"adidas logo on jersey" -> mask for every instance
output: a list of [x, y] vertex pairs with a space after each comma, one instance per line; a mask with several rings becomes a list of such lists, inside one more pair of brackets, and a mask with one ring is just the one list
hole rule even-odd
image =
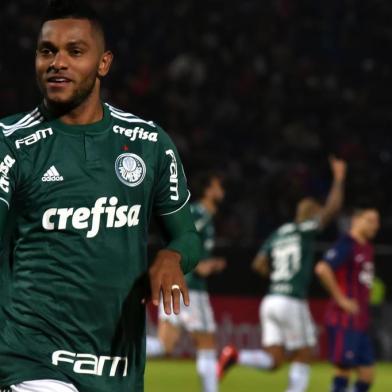
[[51, 166], [49, 170], [43, 175], [42, 180], [44, 182], [59, 182], [64, 181], [64, 178], [60, 174], [55, 167], [56, 166]]

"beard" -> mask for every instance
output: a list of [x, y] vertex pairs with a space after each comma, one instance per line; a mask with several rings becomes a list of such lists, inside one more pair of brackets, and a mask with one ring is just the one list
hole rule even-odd
[[43, 83], [38, 82], [40, 89], [44, 96], [45, 105], [51, 112], [57, 116], [63, 115], [71, 111], [81, 105], [85, 101], [87, 100], [94, 90], [96, 85], [96, 76], [86, 80], [80, 85], [75, 89], [69, 98], [65, 100], [61, 100], [51, 99]]

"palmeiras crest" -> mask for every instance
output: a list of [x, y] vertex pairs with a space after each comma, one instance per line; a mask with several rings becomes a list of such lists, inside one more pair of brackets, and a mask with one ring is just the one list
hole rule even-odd
[[116, 160], [115, 165], [115, 169], [117, 176], [122, 183], [130, 187], [135, 187], [139, 185], [144, 180], [146, 173], [146, 167], [144, 161], [138, 155], [130, 153], [124, 153], [119, 156]]

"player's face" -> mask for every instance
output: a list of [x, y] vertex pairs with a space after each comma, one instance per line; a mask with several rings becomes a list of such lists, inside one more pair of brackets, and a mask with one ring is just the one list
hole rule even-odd
[[311, 219], [313, 219], [320, 215], [322, 208], [321, 204], [312, 198], [306, 198], [302, 200], [301, 200], [297, 207], [297, 215], [296, 219], [298, 222], [302, 222]]
[[60, 19], [45, 22], [42, 28], [36, 53], [36, 72], [38, 84], [43, 94], [47, 104], [62, 107], [77, 106], [89, 97], [94, 91], [99, 95], [99, 78], [105, 76], [109, 70], [111, 62], [111, 53], [104, 50], [101, 38], [90, 22], [83, 19]]
[[221, 180], [217, 178], [213, 178], [207, 191], [207, 193], [214, 201], [214, 202], [218, 203], [222, 202], [225, 196], [225, 191], [222, 184]]
[[310, 215], [313, 219], [320, 215], [322, 210], [322, 205], [317, 202], [314, 202], [311, 207], [310, 210]]
[[358, 225], [359, 230], [363, 233], [364, 237], [369, 240], [373, 239], [376, 235], [380, 227], [380, 217], [378, 211], [374, 210], [366, 210], [354, 219], [354, 224]]

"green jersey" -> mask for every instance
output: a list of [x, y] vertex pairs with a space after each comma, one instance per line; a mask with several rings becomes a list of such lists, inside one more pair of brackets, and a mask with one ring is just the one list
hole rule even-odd
[[309, 220], [299, 224], [293, 223], [289, 223], [282, 226], [270, 236], [261, 248], [259, 253], [267, 255], [270, 262], [270, 282], [269, 293], [289, 296], [304, 299], [307, 295], [309, 285], [311, 280], [314, 260], [314, 244], [316, 235], [319, 229], [319, 220]]
[[[215, 244], [215, 229], [213, 223], [213, 217], [207, 210], [200, 202], [196, 202], [191, 204], [191, 210], [194, 220], [196, 229], [201, 237], [203, 248], [203, 256], [201, 260], [210, 258], [213, 249]], [[206, 279], [197, 274], [197, 272], [192, 272], [186, 275], [186, 281], [189, 289], [194, 290], [203, 291], [207, 291], [207, 284]]]
[[180, 158], [169, 136], [159, 126], [105, 104], [103, 119], [98, 123], [87, 125], [66, 125], [57, 119], [50, 118], [43, 108], [36, 108], [33, 112], [4, 119], [0, 125], [0, 203], [16, 211], [16, 229], [14, 239], [12, 272], [6, 288], [7, 296], [0, 317], [0, 387], [37, 379], [53, 379], [73, 383], [80, 392], [142, 392], [145, 361], [145, 307], [141, 304], [145, 294], [144, 277], [149, 267], [146, 252], [149, 220], [152, 214], [163, 217], [177, 215], [188, 209], [189, 194]]

